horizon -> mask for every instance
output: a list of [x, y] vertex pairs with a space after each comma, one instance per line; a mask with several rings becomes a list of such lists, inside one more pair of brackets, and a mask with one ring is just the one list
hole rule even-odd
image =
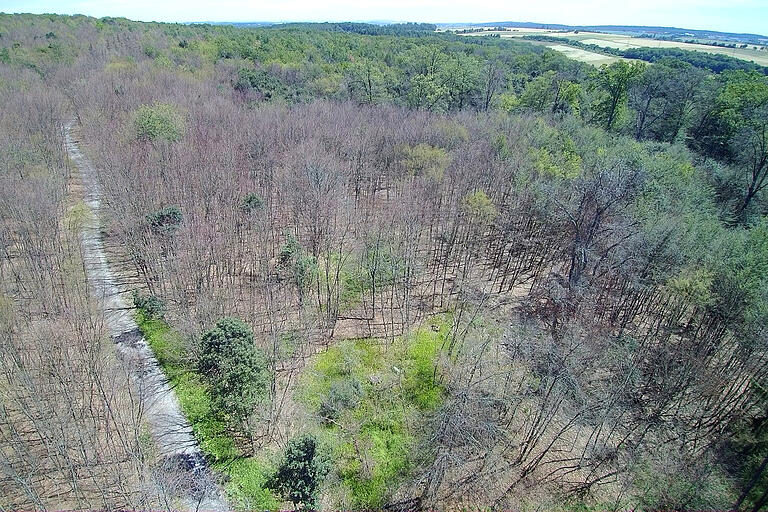
[[135, 21], [183, 23], [283, 23], [321, 22], [366, 22], [379, 21], [445, 24], [488, 24], [509, 22], [578, 26], [615, 26], [664, 27], [733, 33], [765, 35], [764, 20], [768, 19], [768, 5], [755, 0], [648, 0], [642, 5], [615, 5], [609, 0], [595, 0], [577, 5], [565, 0], [553, 0], [540, 5], [520, 5], [493, 0], [480, 6], [453, 0], [441, 2], [434, 0], [411, 1], [399, 0], [356, 3], [349, 0], [331, 0], [320, 6], [305, 0], [295, 0], [275, 5], [245, 0], [222, 0], [215, 5], [199, 0], [184, 2], [175, 1], [158, 3], [150, 0], [117, 0], [108, 4], [94, 0], [0, 0], [0, 11], [8, 13], [50, 14], [124, 17]]

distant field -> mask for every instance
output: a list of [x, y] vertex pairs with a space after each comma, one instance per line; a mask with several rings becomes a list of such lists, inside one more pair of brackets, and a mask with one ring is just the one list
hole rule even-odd
[[[756, 63], [768, 67], [768, 50], [764, 47], [755, 48], [753, 44], [746, 48], [726, 48], [707, 45], [643, 38], [636, 38], [628, 36], [590, 32], [563, 32], [545, 29], [526, 29], [493, 32], [493, 31], [470, 33], [461, 35], [479, 36], [493, 34], [498, 34], [502, 37], [522, 37], [528, 35], [548, 35], [576, 40], [588, 44], [592, 44], [624, 50], [635, 47], [670, 48], [677, 48], [725, 55]], [[618, 59], [604, 56], [594, 53], [577, 49], [564, 50], [568, 46], [548, 44], [546, 46], [562, 52], [575, 59], [599, 65], [606, 62], [611, 62]], [[594, 55], [607, 59], [613, 59], [600, 62]], [[593, 55], [588, 56], [573, 52], [571, 50]]]
[[573, 59], [598, 66], [604, 64], [609, 64], [620, 59], [620, 57], [609, 56], [565, 45], [546, 45], [550, 48], [563, 53], [568, 57]]
[[[569, 58], [597, 66], [604, 64], [609, 64], [621, 59], [621, 57], [601, 54], [562, 44], [533, 41], [529, 42], [542, 45], [565, 54]], [[510, 37], [519, 38], [528, 35], [550, 35], [565, 36], [566, 33], [558, 33], [554, 31], [545, 29], [513, 29], [510, 31], [502, 31], [500, 32], [492, 31], [469, 33], [459, 35], [474, 36], [480, 36], [492, 34], [498, 34], [502, 37]]]

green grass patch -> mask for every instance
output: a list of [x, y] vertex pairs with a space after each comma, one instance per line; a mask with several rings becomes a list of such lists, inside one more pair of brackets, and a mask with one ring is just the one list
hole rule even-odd
[[318, 435], [329, 448], [340, 483], [339, 495], [348, 497], [349, 502], [339, 504], [357, 509], [376, 509], [382, 506], [391, 492], [409, 477], [413, 468], [417, 429], [424, 416], [442, 403], [444, 391], [436, 380], [436, 364], [452, 323], [449, 315], [434, 318], [418, 329], [400, 338], [388, 347], [370, 339], [347, 340], [316, 356], [302, 377], [297, 395], [299, 401], [325, 418], [324, 424], [318, 428]]
[[230, 479], [225, 488], [227, 495], [232, 503], [238, 510], [276, 510], [280, 507], [280, 503], [266, 486], [268, 476], [275, 470], [272, 466], [261, 460], [252, 457], [233, 460], [229, 465], [217, 465], [213, 467], [228, 474]]
[[149, 317], [139, 310], [136, 315], [136, 321], [170, 383], [185, 416], [190, 423], [201, 449], [211, 463], [213, 468], [228, 477], [225, 488], [229, 501], [239, 510], [277, 510], [280, 504], [265, 484], [272, 470], [271, 465], [260, 457], [243, 457], [226, 427], [226, 422], [212, 410], [207, 386], [191, 364], [183, 338], [162, 319]]

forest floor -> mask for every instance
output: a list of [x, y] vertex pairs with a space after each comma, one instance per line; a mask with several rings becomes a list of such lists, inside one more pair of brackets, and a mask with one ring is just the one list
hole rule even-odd
[[194, 485], [180, 498], [183, 506], [191, 510], [229, 510], [228, 506], [208, 469], [190, 426], [181, 411], [177, 400], [152, 351], [141, 334], [125, 301], [125, 291], [118, 282], [106, 258], [98, 219], [101, 195], [95, 169], [80, 149], [74, 121], [65, 126], [66, 151], [81, 175], [85, 202], [90, 209], [94, 220], [83, 228], [82, 235], [84, 264], [93, 295], [101, 301], [104, 309], [106, 325], [122, 361], [130, 370], [133, 381], [144, 407], [144, 418], [148, 425], [156, 447], [169, 463], [187, 473]]

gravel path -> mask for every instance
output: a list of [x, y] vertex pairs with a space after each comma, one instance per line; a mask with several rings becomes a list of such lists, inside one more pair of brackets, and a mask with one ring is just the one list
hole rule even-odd
[[[175, 486], [183, 489], [178, 497], [184, 509], [204, 511], [223, 511], [229, 508], [204, 459], [189, 424], [181, 411], [177, 400], [156, 360], [152, 351], [141, 334], [126, 301], [126, 292], [117, 282], [107, 261], [97, 221], [83, 229], [82, 237], [86, 271], [94, 296], [102, 299], [105, 312], [105, 321], [121, 359], [130, 369], [132, 378], [144, 408], [144, 416], [157, 447], [165, 458]], [[85, 200], [97, 220], [100, 208], [100, 189], [96, 171], [80, 149], [75, 131], [75, 124], [73, 120], [65, 125], [65, 139], [67, 152], [82, 174]]]

